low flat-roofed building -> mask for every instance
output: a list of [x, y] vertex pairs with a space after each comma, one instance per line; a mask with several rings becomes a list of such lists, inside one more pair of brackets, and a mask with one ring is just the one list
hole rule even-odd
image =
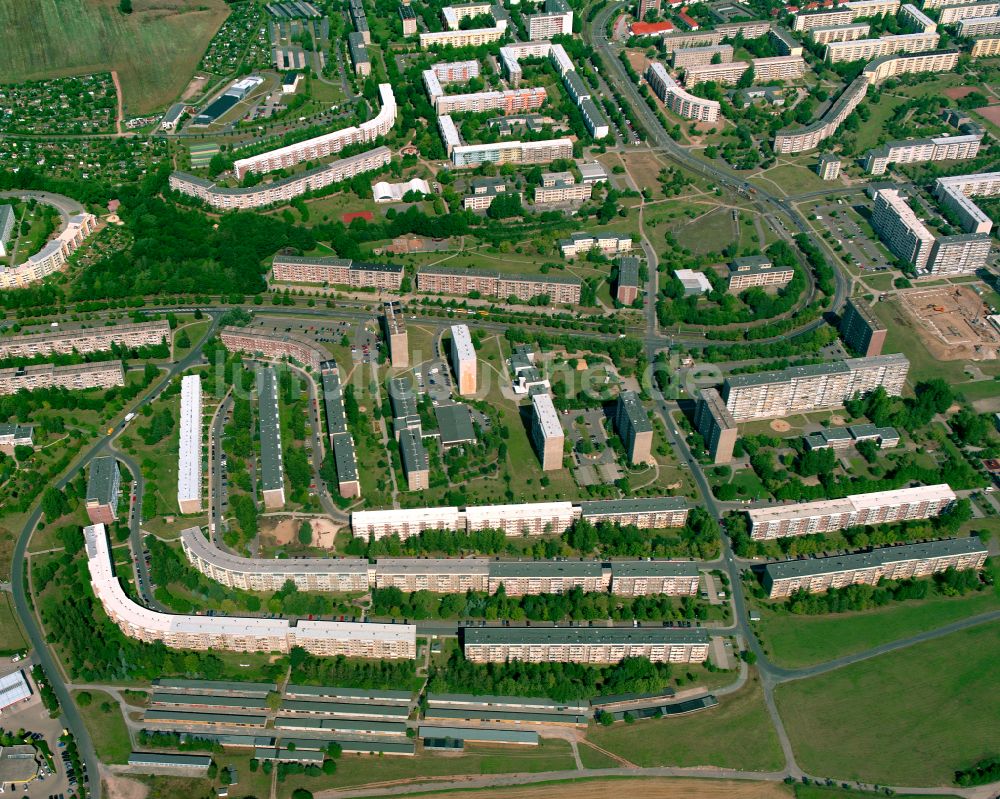
[[674, 276], [683, 285], [684, 296], [695, 296], [713, 291], [712, 290], [712, 285], [704, 273], [685, 268], [674, 270]]
[[324, 698], [312, 699], [283, 699], [279, 708], [281, 712], [337, 717], [356, 718], [370, 718], [393, 719], [398, 721], [406, 719], [410, 711], [408, 705], [392, 704], [380, 704], [372, 702], [360, 702], [344, 703]]
[[29, 699], [32, 695], [31, 687], [23, 671], [19, 669], [0, 678], [0, 712], [5, 711], [9, 708]]
[[206, 773], [212, 762], [212, 757], [208, 755], [197, 755], [161, 752], [144, 752], [132, 751], [129, 756], [128, 763], [129, 767], [137, 771], [146, 773], [153, 772], [175, 773], [177, 772]]
[[177, 678], [160, 678], [153, 681], [153, 685], [158, 689], [180, 691], [193, 695], [208, 694], [223, 694], [265, 698], [267, 694], [277, 690], [277, 684], [272, 682], [254, 682], [232, 681], [202, 680]]
[[434, 408], [442, 447], [447, 447], [476, 442], [476, 437], [471, 412], [467, 406], [458, 403], [440, 404]]
[[598, 561], [557, 560], [553, 561], [491, 561], [489, 565], [489, 593], [496, 593], [502, 586], [505, 593], [511, 596], [563, 593], [578, 587], [586, 592], [606, 592], [610, 584], [611, 572]]
[[957, 570], [982, 569], [988, 554], [988, 548], [975, 536], [964, 538], [937, 540], [879, 548], [864, 552], [820, 558], [804, 558], [767, 564], [764, 568], [763, 585], [770, 598], [786, 598], [797, 591], [816, 593], [857, 584], [877, 585], [881, 579], [896, 580], [924, 577], [953, 568]]
[[735, 258], [729, 265], [730, 278], [729, 283], [729, 292], [737, 293], [753, 286], [783, 286], [788, 284], [794, 276], [794, 268], [790, 266], [775, 266], [771, 260], [763, 256], [746, 256]]
[[692, 561], [654, 560], [633, 560], [631, 561], [610, 561], [611, 575], [610, 591], [614, 594], [624, 596], [636, 596], [662, 594], [681, 596], [697, 596], [700, 576], [697, 563]]
[[470, 591], [483, 592], [489, 590], [490, 561], [486, 558], [451, 558], [445, 559], [433, 558], [381, 558], [376, 561], [375, 572], [375, 588], [395, 587], [405, 591], [427, 590], [438, 593], [463, 593]]
[[113, 456], [101, 456], [92, 461], [89, 469], [86, 501], [85, 501], [88, 517], [94, 524], [100, 523], [109, 524], [117, 519], [117, 512], [120, 490], [120, 473], [117, 461]]
[[473, 663], [502, 662], [513, 660], [535, 662], [615, 663], [630, 657], [644, 657], [654, 662], [689, 663], [703, 662], [708, 658], [709, 638], [707, 631], [701, 628], [683, 629], [656, 627], [477, 627], [464, 629], [464, 651], [466, 659]]
[[947, 484], [940, 484], [853, 495], [842, 498], [747, 510], [750, 523], [750, 537], [756, 540], [767, 540], [783, 537], [836, 531], [856, 526], [880, 524], [935, 517], [952, 506], [957, 497]]
[[16, 447], [21, 446], [34, 447], [33, 434], [34, 427], [30, 425], [24, 425], [13, 423], [0, 423], [0, 452], [3, 452], [9, 456], [13, 456]]
[[228, 587], [249, 591], [270, 592], [279, 590], [290, 580], [301, 591], [333, 591], [338, 592], [367, 591], [370, 584], [368, 560], [360, 558], [247, 558], [225, 552], [212, 544], [196, 526], [181, 531], [181, 544], [187, 558], [196, 569], [206, 576]]
[[633, 256], [622, 256], [617, 259], [616, 301], [623, 305], [630, 305], [635, 302], [639, 295], [640, 265], [639, 259]]
[[567, 259], [585, 255], [595, 249], [607, 256], [611, 256], [631, 252], [633, 243], [631, 237], [612, 233], [600, 233], [594, 234], [581, 232], [572, 234], [569, 238], [559, 240], [559, 246], [563, 257]]
[[539, 745], [539, 734], [533, 731], [500, 729], [476, 727], [459, 727], [420, 725], [418, 729], [418, 738], [425, 739], [441, 739], [459, 741], [470, 741], [480, 743], [524, 745]]
[[379, 704], [408, 704], [413, 698], [413, 693], [409, 691], [385, 689], [350, 688], [330, 686], [319, 686], [299, 684], [288, 684], [285, 688], [284, 694], [288, 697], [325, 697], [339, 700], [345, 702], [373, 702]]
[[602, 522], [623, 525], [633, 525], [641, 529], [659, 529], [683, 526], [686, 522], [690, 506], [684, 497], [658, 497], [582, 501], [579, 505], [581, 518], [596, 524]]

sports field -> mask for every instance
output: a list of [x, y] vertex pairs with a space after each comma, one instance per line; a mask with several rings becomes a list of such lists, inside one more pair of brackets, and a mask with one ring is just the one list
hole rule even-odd
[[816, 677], [780, 685], [775, 692], [778, 706], [799, 765], [809, 773], [838, 780], [856, 779], [879, 784], [921, 786], [949, 786], [956, 771], [1000, 751], [1000, 692], [995, 673], [1000, 644], [996, 624], [984, 624], [948, 636], [865, 661]]
[[123, 89], [126, 117], [144, 114], [163, 107], [177, 97], [189, 81], [207, 44], [229, 12], [224, 0], [134, 0], [134, 11], [130, 16], [119, 13], [117, 0], [35, 0], [31, 2], [0, 2], [0, 82], [14, 82], [73, 74], [117, 70]]

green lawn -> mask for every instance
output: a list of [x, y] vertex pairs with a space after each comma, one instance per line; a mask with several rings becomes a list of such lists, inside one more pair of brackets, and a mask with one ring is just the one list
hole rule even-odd
[[175, 100], [189, 81], [210, 39], [228, 14], [226, 3], [221, 0], [134, 0], [134, 13], [126, 16], [119, 12], [117, 0], [38, 0], [34, 2], [8, 2], [0, 4], [0, 75], [5, 83], [55, 76], [117, 70], [122, 83], [127, 115], [146, 113]]
[[591, 769], [617, 768], [622, 766], [618, 761], [603, 753], [591, 747], [581, 743], [578, 747], [580, 758], [584, 768]]
[[714, 766], [753, 771], [773, 771], [783, 767], [782, 752], [763, 701], [763, 693], [755, 676], [741, 691], [721, 698], [719, 706], [682, 717], [647, 720], [631, 724], [619, 723], [609, 727], [594, 725], [586, 736], [599, 746], [642, 767], [667, 766]]
[[803, 164], [784, 164], [756, 174], [751, 178], [751, 182], [758, 184], [769, 190], [773, 189], [776, 184], [788, 195], [794, 195], [814, 191], [822, 190], [830, 187], [830, 183], [823, 181], [812, 167], [812, 162], [817, 160], [815, 156]]
[[442, 753], [426, 753], [419, 747], [415, 757], [404, 757], [361, 755], [343, 755], [337, 762], [336, 775], [327, 778], [291, 777], [278, 785], [278, 797], [287, 799], [295, 788], [302, 787], [312, 791], [323, 789], [365, 785], [371, 783], [425, 777], [474, 774], [529, 773], [575, 769], [575, 764], [569, 743], [561, 740], [542, 739], [538, 747], [467, 744], [462, 756]]
[[11, 595], [7, 592], [2, 592], [2, 599], [0, 599], [0, 654], [5, 655], [20, 651], [28, 648], [28, 644], [16, 616], [13, 606]]
[[[101, 691], [90, 690], [85, 692], [75, 691], [74, 695], [99, 759], [108, 764], [126, 764], [131, 750], [131, 740], [118, 704], [110, 695]], [[91, 701], [89, 705], [81, 706], [79, 700], [80, 696], [85, 693], [91, 694]]]
[[[836, 799], [840, 798], [855, 799], [863, 799], [883, 796], [883, 794], [852, 790], [848, 791], [838, 787], [829, 787], [814, 785], [807, 785], [797, 784], [794, 790], [795, 799]], [[915, 799], [927, 795], [913, 794], [893, 794], [894, 799]], [[940, 799], [959, 799], [952, 795], [939, 794]]]
[[854, 779], [883, 784], [948, 786], [955, 770], [1000, 752], [1000, 727], [997, 723], [1000, 695], [995, 666], [1000, 655], [1000, 637], [995, 624], [976, 627], [805, 680], [779, 685], [775, 696], [799, 765], [809, 773], [839, 780]]
[[960, 619], [986, 612], [1000, 607], [1000, 601], [993, 592], [983, 592], [959, 598], [943, 598], [892, 604], [883, 608], [865, 612], [812, 616], [801, 616], [764, 610], [759, 625], [760, 637], [771, 658], [776, 664], [790, 668], [804, 667], [854, 653], [927, 630], [943, 626]]

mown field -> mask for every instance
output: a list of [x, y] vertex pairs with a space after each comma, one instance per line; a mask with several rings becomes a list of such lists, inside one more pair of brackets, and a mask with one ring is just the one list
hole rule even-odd
[[127, 16], [119, 13], [117, 0], [35, 0], [31, 2], [12, 1], [0, 4], [0, 82], [13, 82], [117, 69], [123, 88], [126, 116], [143, 114], [162, 107], [176, 98], [190, 79], [207, 44], [229, 12], [224, 0], [134, 0], [134, 12]]
[[778, 686], [776, 700], [799, 765], [810, 774], [842, 780], [856, 779], [883, 785], [949, 786], [955, 771], [1000, 752], [1000, 727], [997, 723], [1000, 694], [994, 670], [1000, 653], [1000, 637], [995, 624], [986, 624], [811, 678]]

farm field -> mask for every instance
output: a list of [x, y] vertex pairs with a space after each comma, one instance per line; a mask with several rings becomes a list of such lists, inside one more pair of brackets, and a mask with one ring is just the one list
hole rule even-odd
[[767, 714], [758, 680], [753, 676], [745, 687], [736, 693], [722, 697], [718, 706], [683, 717], [646, 720], [631, 724], [619, 723], [610, 727], [592, 726], [587, 737], [603, 749], [623, 757], [641, 767], [668, 766], [696, 767], [708, 765], [754, 771], [770, 771], [782, 768], [783, 759], [778, 740]]
[[806, 771], [840, 780], [856, 779], [879, 784], [949, 786], [955, 771], [996, 753], [1000, 740], [996, 717], [1000, 692], [993, 674], [1000, 647], [995, 625], [985, 624], [900, 651], [877, 657], [816, 677], [778, 686], [776, 693], [777, 703], [799, 765]]
[[799, 668], [844, 656], [944, 625], [1000, 607], [1000, 601], [994, 593], [988, 592], [957, 598], [944, 598], [893, 604], [883, 608], [864, 612], [814, 616], [804, 616], [764, 611], [759, 626], [760, 636], [772, 659], [778, 665], [789, 668]]
[[[134, 0], [134, 13], [125, 15], [118, 11], [117, 0], [38, 0], [34, 2], [11, 2], [0, 4], [0, 75], [6, 83], [116, 69], [122, 84], [126, 117], [142, 114], [161, 108], [178, 96], [191, 77], [208, 42], [229, 13], [224, 0]], [[25, 30], [31, 30], [32, 36], [22, 35]]]

